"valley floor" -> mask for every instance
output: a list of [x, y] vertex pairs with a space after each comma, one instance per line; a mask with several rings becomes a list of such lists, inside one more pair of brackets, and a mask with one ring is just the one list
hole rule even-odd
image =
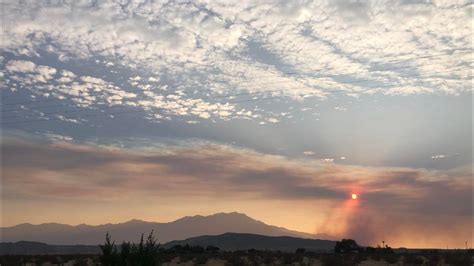
[[[472, 266], [474, 261], [474, 255], [472, 252], [460, 251], [455, 251], [448, 253], [439, 253], [435, 252], [412, 254], [359, 254], [309, 253], [301, 254], [264, 251], [236, 251], [234, 252], [218, 252], [214, 254], [162, 254], [160, 265], [167, 266], [187, 266], [204, 265], [208, 266], [249, 265], [257, 265], [261, 266], [268, 265], [317, 266], [388, 266], [392, 265], [407, 266], [415, 265], [438, 266]], [[97, 266], [101, 265], [99, 255], [37, 255], [33, 256], [11, 255], [0, 256], [0, 266], [51, 266], [55, 265], [62, 266]]]

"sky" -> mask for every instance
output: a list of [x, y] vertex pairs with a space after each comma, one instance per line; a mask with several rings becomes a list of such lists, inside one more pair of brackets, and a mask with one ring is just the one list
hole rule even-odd
[[[29, 223], [103, 224], [138, 219], [150, 221], [170, 221], [189, 215], [239, 211], [267, 223], [310, 233], [353, 238], [368, 245], [385, 242], [394, 246], [421, 247], [463, 247], [473, 241], [472, 122], [472, 71], [473, 5], [471, 1], [390, 0], [278, 1], [82, 0], [16, 1], [2, 1], [1, 89], [2, 173], [2, 226]], [[352, 192], [360, 195], [356, 201], [350, 199]]]

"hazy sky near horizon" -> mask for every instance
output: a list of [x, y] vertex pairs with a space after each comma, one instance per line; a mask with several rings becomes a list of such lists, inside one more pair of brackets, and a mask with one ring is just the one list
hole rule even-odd
[[[2, 225], [49, 222], [98, 224], [136, 219], [168, 221], [188, 215], [238, 211], [268, 223], [306, 232], [353, 238], [372, 245], [383, 239], [395, 246], [463, 247], [466, 240], [472, 242], [473, 187], [472, 178], [472, 2], [466, 1], [387, 0], [383, 1], [199, 1], [104, 1], [18, 1], [3, 1], [3, 23], [1, 60], [2, 136]], [[347, 199], [354, 192], [360, 195], [358, 202]]]

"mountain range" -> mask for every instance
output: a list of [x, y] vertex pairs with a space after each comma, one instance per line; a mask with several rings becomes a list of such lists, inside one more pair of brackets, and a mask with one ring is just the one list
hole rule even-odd
[[269, 225], [257, 220], [253, 219], [242, 213], [233, 212], [231, 213], [219, 213], [207, 216], [188, 216], [168, 223], [150, 222], [138, 220], [132, 220], [127, 222], [115, 224], [105, 224], [96, 226], [83, 224], [74, 226], [70, 225], [54, 223], [47, 223], [35, 225], [26, 223], [10, 227], [5, 227], [1, 228], [2, 238], [2, 242], [8, 242], [29, 241], [46, 243], [56, 245], [96, 245], [104, 242], [106, 232], [111, 235], [112, 239], [119, 243], [123, 241], [138, 242], [139, 238], [142, 233], [146, 235], [153, 230], [157, 238], [160, 243], [165, 243], [176, 240], [182, 240], [200, 236], [206, 236], [219, 235], [231, 232], [234, 233], [240, 233], [255, 234], [267, 236], [286, 236], [302, 238], [326, 238], [325, 236], [321, 236], [290, 230], [280, 227]]

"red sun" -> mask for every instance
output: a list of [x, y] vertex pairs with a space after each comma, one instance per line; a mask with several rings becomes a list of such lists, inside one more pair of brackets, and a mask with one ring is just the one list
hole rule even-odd
[[352, 200], [357, 200], [358, 199], [358, 195], [356, 193], [352, 193], [351, 196]]

